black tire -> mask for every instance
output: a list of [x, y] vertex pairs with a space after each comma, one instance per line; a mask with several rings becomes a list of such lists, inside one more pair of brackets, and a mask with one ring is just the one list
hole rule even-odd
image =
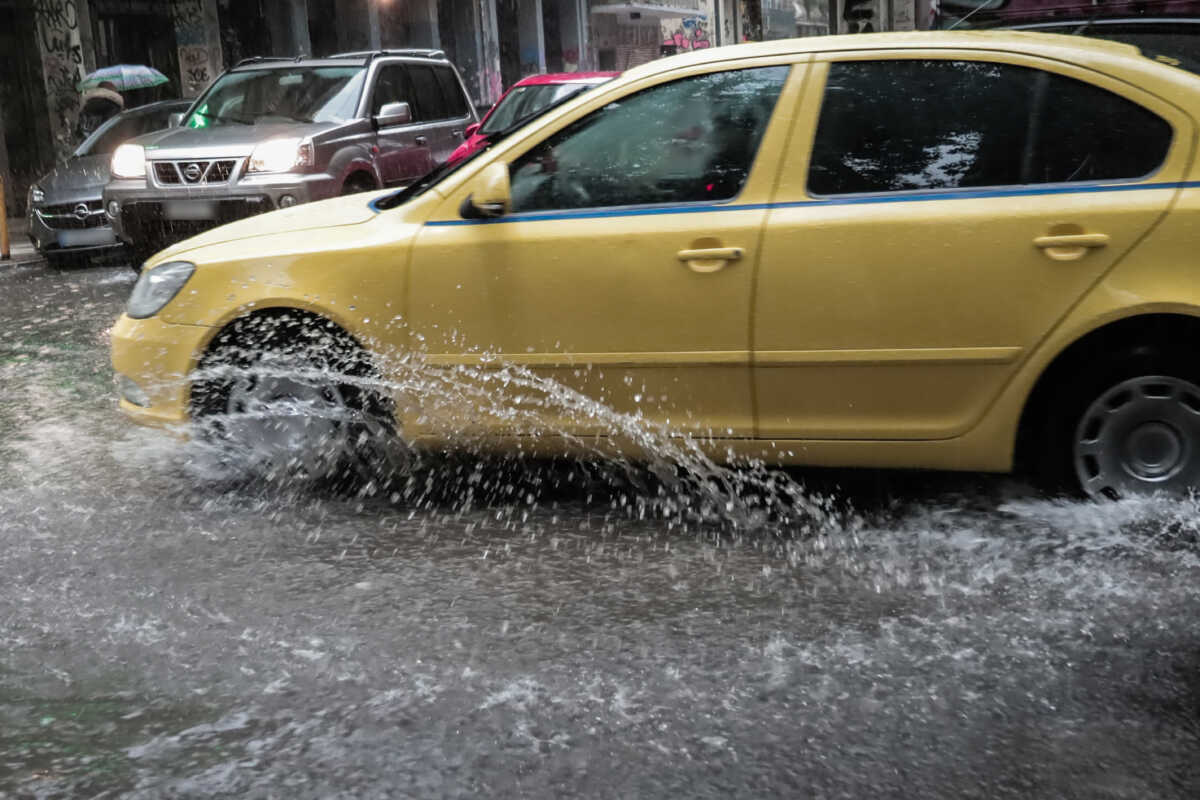
[[[295, 313], [265, 315], [244, 319], [223, 330], [202, 360], [192, 389], [191, 412], [203, 439], [244, 452], [262, 443], [244, 440], [248, 429], [236, 423], [239, 416], [266, 406], [247, 407], [246, 402], [254, 402], [255, 391], [269, 395], [274, 392], [287, 404], [299, 395], [314, 399], [321, 408], [289, 417], [276, 425], [288, 425], [288, 447], [297, 448], [294, 434], [326, 438], [299, 446], [293, 454], [264, 452], [263, 459], [276, 472], [282, 470], [305, 477], [334, 477], [358, 460], [361, 448], [391, 435], [394, 429], [394, 408], [385, 391], [377, 385], [378, 372], [363, 349], [335, 324], [308, 314]], [[321, 418], [322, 412], [336, 408], [334, 422]], [[309, 425], [313, 413], [318, 424]]]
[[360, 172], [352, 174], [345, 179], [340, 195], [345, 196], [375, 190], [377, 186], [373, 178], [366, 173]]
[[1041, 458], [1034, 466], [1035, 475], [1048, 490], [1108, 500], [1157, 492], [1179, 495], [1200, 486], [1200, 370], [1185, 352], [1159, 345], [1136, 345], [1106, 357], [1100, 353], [1095, 362], [1080, 367], [1060, 388], [1041, 427]]

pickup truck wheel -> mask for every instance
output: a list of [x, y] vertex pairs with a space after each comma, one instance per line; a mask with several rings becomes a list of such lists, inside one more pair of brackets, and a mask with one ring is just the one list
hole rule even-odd
[[353, 173], [345, 179], [341, 193], [342, 196], [356, 194], [373, 190], [377, 188], [375, 180], [365, 173]]

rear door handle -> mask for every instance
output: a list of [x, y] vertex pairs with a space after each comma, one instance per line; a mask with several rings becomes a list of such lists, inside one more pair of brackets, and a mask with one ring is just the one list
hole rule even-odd
[[463, 138], [463, 129], [451, 130], [452, 135], [457, 138]]
[[1101, 248], [1107, 246], [1110, 241], [1110, 236], [1102, 233], [1080, 233], [1078, 234], [1053, 234], [1036, 237], [1032, 242], [1035, 246], [1045, 251], [1046, 255], [1054, 260], [1065, 261], [1073, 261], [1082, 258], [1089, 249]]
[[686, 263], [691, 270], [698, 273], [710, 273], [718, 271], [727, 265], [727, 263], [741, 259], [744, 253], [743, 247], [725, 247], [723, 248], [687, 249], [677, 252], [677, 258]]
[[415, 143], [420, 146], [423, 146], [427, 144], [427, 138], [423, 135], [419, 135], [415, 137]]

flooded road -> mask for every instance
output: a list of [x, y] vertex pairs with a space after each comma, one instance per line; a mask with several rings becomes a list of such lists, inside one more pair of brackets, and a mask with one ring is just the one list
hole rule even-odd
[[[1200, 510], [1195, 501], [1139, 501], [1104, 506], [1042, 500], [1011, 479], [975, 476], [791, 475], [829, 497], [831, 513], [802, 532], [796, 520], [748, 526], [631, 512], [629, 481], [566, 465], [519, 469], [496, 464], [432, 463], [412, 476], [437, 491], [398, 497], [235, 479], [205, 466], [196, 448], [125, 422], [115, 407], [105, 336], [133, 284], [127, 268], [97, 268], [58, 273], [39, 266], [0, 268], [0, 797], [266, 798], [525, 797], [836, 797], [1191, 798], [1200, 794]], [[465, 467], [470, 482], [505, 488], [464, 501], [454, 486]]]

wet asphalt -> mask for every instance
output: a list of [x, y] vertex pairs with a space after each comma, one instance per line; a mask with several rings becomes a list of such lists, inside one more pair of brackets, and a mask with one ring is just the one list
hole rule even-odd
[[[132, 286], [133, 272], [120, 266], [55, 272], [42, 265], [0, 267], [0, 798], [802, 797], [807, 798], [1192, 798], [1200, 795], [1200, 509], [1195, 501], [1145, 500], [1106, 505], [1041, 498], [1016, 480], [997, 476], [797, 472], [787, 475], [837, 512], [817, 523], [723, 519], [719, 511], [685, 519], [638, 510], [636, 482], [588, 465], [505, 465], [463, 457], [421, 465], [410, 478], [434, 489], [421, 494], [366, 493], [351, 487], [261, 481], [225, 474], [188, 443], [131, 425], [116, 410], [106, 335]], [[464, 470], [490, 492], [458, 492]]]

